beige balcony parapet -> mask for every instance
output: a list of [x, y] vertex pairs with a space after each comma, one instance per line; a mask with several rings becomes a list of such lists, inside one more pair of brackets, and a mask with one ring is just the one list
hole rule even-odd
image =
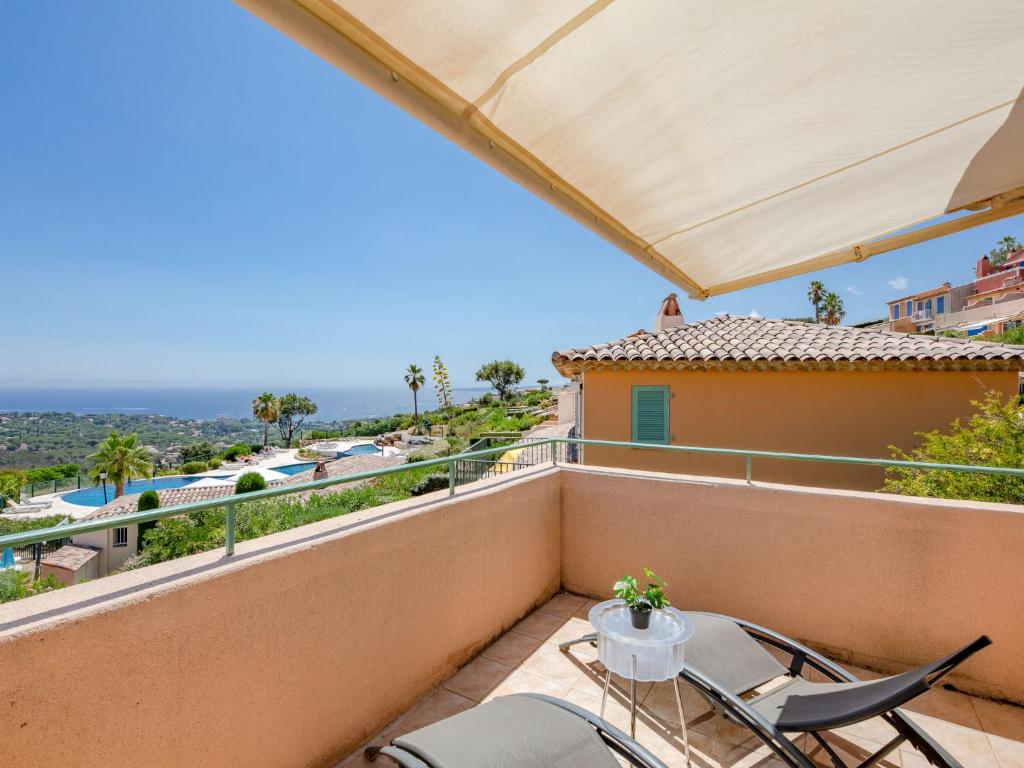
[[[474, 484], [450, 498], [445, 491], [240, 543], [230, 561], [214, 551], [0, 606], [0, 745], [14, 764], [96, 766], [332, 766], [397, 718], [484, 649], [485, 672], [514, 667], [536, 651], [516, 646], [561, 631], [558, 614], [577, 598], [566, 598], [516, 625], [562, 587], [589, 597], [606, 597], [613, 578], [649, 565], [666, 578], [675, 605], [738, 614], [828, 649], [835, 656], [884, 671], [923, 661], [986, 631], [996, 642], [951, 681], [965, 690], [1024, 702], [1024, 568], [1024, 507], [936, 500], [587, 467], [535, 469]], [[489, 695], [476, 672], [467, 672], [443, 703]], [[549, 674], [546, 657], [510, 675], [512, 689]], [[514, 626], [510, 639], [488, 645]]]

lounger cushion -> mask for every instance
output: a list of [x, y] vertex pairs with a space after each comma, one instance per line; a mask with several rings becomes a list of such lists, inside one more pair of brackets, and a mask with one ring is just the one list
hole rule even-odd
[[508, 696], [499, 698], [396, 739], [394, 744], [418, 756], [433, 768], [621, 768], [595, 729], [579, 717], [544, 701], [522, 696]]
[[698, 672], [724, 690], [736, 695], [744, 693], [777, 677], [788, 674], [788, 670], [735, 622], [726, 619], [687, 611], [686, 616], [694, 622], [694, 633], [684, 646], [684, 665]]

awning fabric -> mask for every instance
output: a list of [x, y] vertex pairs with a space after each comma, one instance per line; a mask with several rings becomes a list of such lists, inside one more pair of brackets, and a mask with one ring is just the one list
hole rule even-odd
[[242, 5], [557, 206], [699, 298], [873, 255], [915, 241], [915, 236], [873, 247], [877, 239], [960, 209], [974, 210], [972, 225], [1024, 211], [1024, 55], [1024, 1], [969, 3], [958, 0], [785, 0], [757, 2], [689, 0], [485, 0], [461, 4], [446, 0], [238, 0]]

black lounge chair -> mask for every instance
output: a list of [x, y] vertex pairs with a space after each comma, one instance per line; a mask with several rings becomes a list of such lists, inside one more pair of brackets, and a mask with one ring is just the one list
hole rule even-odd
[[[785, 733], [809, 733], [826, 752], [837, 768], [848, 768], [820, 733], [880, 716], [894, 728], [897, 734], [878, 751], [866, 758], [857, 768], [871, 767], [907, 740], [931, 763], [939, 768], [961, 768], [960, 764], [900, 710], [900, 706], [929, 690], [966, 659], [992, 642], [985, 635], [942, 659], [903, 674], [870, 681], [861, 681], [814, 651], [771, 630], [734, 618], [716, 614], [691, 612], [685, 614], [695, 622], [694, 636], [685, 644], [685, 666], [679, 676], [703, 695], [717, 712], [748, 728], [789, 765], [799, 768], [814, 768], [814, 763]], [[791, 679], [761, 694], [745, 699], [744, 695], [783, 675]], [[806, 667], [817, 671], [833, 682], [813, 682], [801, 676]], [[779, 649], [790, 659], [788, 668], [763, 646]]]
[[667, 768], [665, 764], [624, 733], [601, 718], [580, 707], [557, 698], [539, 694], [518, 694], [498, 698], [393, 740], [390, 746], [366, 748], [364, 755], [370, 762], [382, 754], [404, 768], [621, 768], [612, 752], [619, 754], [635, 768]]

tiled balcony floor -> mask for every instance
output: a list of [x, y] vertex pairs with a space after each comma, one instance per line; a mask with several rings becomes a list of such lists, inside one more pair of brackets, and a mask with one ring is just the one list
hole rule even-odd
[[[586, 617], [594, 601], [563, 592], [517, 624], [439, 688], [420, 701], [369, 743], [385, 744], [393, 738], [502, 695], [524, 692], [538, 692], [561, 697], [599, 714], [604, 671], [597, 659], [596, 649], [587, 644], [575, 645], [567, 655], [559, 651], [557, 644], [593, 631]], [[932, 690], [904, 709], [966, 768], [1024, 768], [1024, 709], [945, 690]], [[681, 688], [693, 765], [697, 768], [746, 768], [782, 765], [761, 742], [745, 730], [713, 715], [703, 700], [685, 684]], [[637, 739], [670, 766], [684, 766], [683, 748], [672, 686], [670, 682], [638, 684]], [[829, 741], [853, 766], [889, 740], [894, 731], [878, 719], [831, 733]], [[605, 717], [628, 733], [628, 682], [614, 677]], [[928, 761], [906, 744], [880, 763], [883, 768], [926, 768]], [[372, 764], [363, 759], [361, 749], [340, 764], [340, 768], [363, 768]], [[812, 755], [819, 764], [832, 766], [821, 747]], [[851, 667], [850, 671], [863, 679], [878, 677], [876, 673]], [[382, 757], [372, 765], [387, 768], [392, 762]]]

